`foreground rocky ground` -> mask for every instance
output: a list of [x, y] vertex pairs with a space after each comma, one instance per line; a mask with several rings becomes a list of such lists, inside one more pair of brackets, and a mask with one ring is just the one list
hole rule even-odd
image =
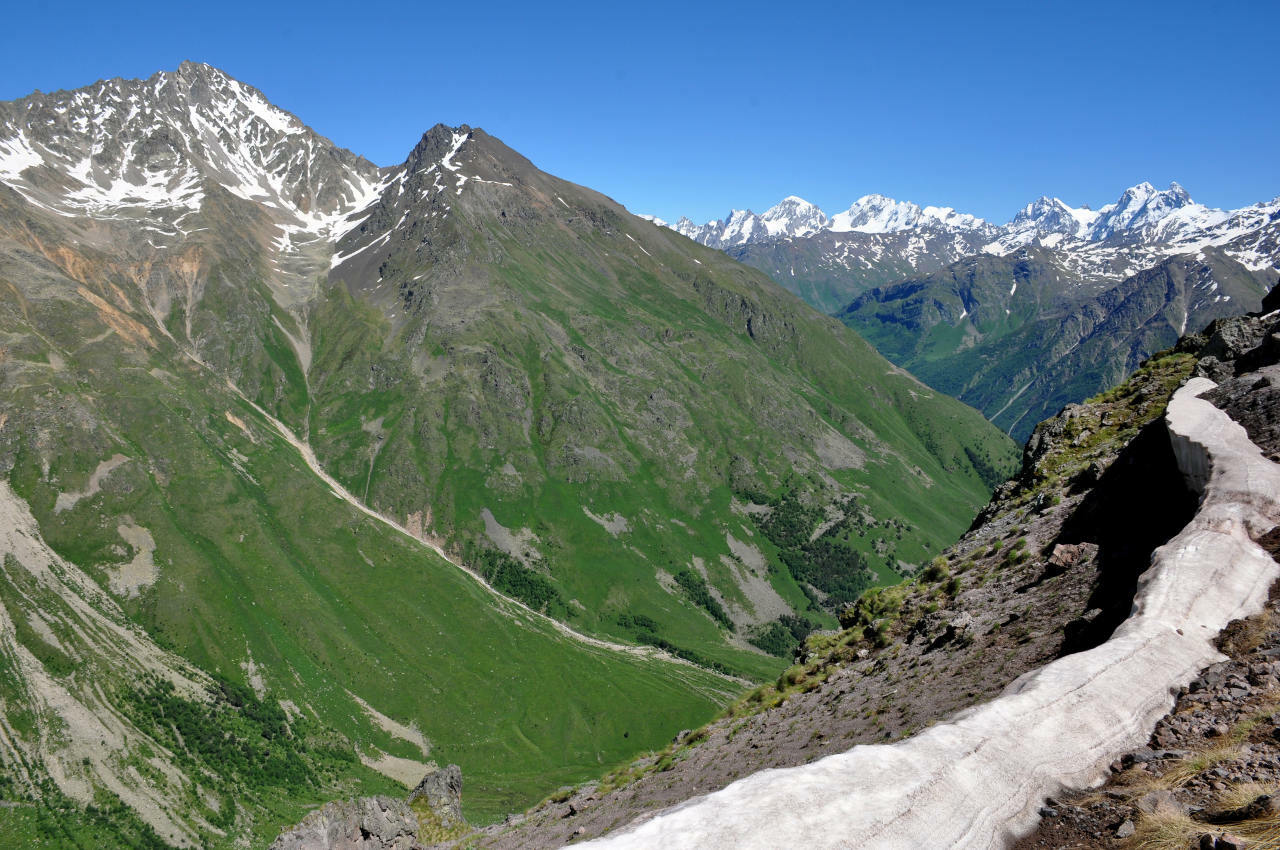
[[[1101, 788], [1084, 795], [1045, 801], [1040, 828], [1015, 846], [1020, 850], [1035, 848], [1170, 848], [1272, 848], [1280, 846], [1280, 678], [1280, 587], [1275, 587], [1266, 611], [1245, 621], [1238, 621], [1219, 638], [1219, 646], [1230, 658], [1212, 666], [1180, 693], [1174, 710], [1159, 723], [1147, 747], [1126, 754], [1112, 765], [1112, 778]], [[1265, 543], [1274, 556], [1280, 549], [1280, 535], [1269, 535]]]
[[[1112, 766], [1112, 776], [1105, 786], [1089, 794], [1046, 802], [1040, 828], [1017, 844], [1019, 850], [1048, 847], [1127, 847], [1178, 850], [1189, 847], [1224, 848], [1280, 848], [1280, 588], [1276, 586], [1264, 613], [1235, 623], [1219, 637], [1218, 646], [1229, 658], [1209, 668], [1178, 695], [1175, 707], [1156, 727], [1147, 747], [1125, 755]], [[1280, 459], [1280, 338], [1277, 325], [1265, 319], [1242, 319], [1229, 324], [1197, 364], [1196, 371], [1219, 382], [1219, 389], [1206, 396], [1245, 428], [1251, 439], [1273, 460]], [[1280, 553], [1280, 530], [1274, 530], [1258, 541], [1275, 557]]]

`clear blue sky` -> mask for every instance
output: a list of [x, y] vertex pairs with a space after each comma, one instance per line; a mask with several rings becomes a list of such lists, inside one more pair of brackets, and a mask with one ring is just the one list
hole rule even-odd
[[1135, 2], [901, 3], [711, 2], [468, 3], [259, 2], [135, 4], [8, 4], [0, 37], [0, 101], [118, 76], [143, 77], [188, 58], [208, 62], [245, 81], [335, 141], [381, 164], [399, 163], [425, 129], [438, 122], [482, 126], [548, 171], [602, 191], [636, 211], [706, 220], [737, 206], [761, 210], [788, 194], [799, 194], [834, 214], [866, 192], [954, 207], [1001, 222], [1042, 192], [1097, 207], [1134, 182], [1179, 180], [1201, 203], [1232, 208], [1280, 195], [1280, 2]]

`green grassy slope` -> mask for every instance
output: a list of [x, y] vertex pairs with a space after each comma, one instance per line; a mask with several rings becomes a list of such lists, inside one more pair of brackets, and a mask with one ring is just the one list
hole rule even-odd
[[[119, 602], [133, 619], [195, 666], [243, 684], [260, 680], [271, 700], [285, 700], [365, 756], [460, 763], [467, 778], [466, 812], [481, 821], [521, 808], [564, 782], [575, 781], [665, 742], [674, 730], [703, 721], [737, 686], [696, 668], [587, 646], [560, 633], [545, 621], [498, 600], [474, 579], [412, 540], [335, 498], [262, 418], [210, 372], [177, 353], [161, 335], [150, 334], [154, 347], [127, 342], [103, 323], [103, 315], [64, 281], [59, 288], [18, 294], [14, 285], [0, 286], [0, 310], [7, 336], [4, 393], [0, 403], [0, 445], [11, 485], [30, 505], [49, 544], [109, 588], [120, 567], [150, 547], [134, 529], [143, 529], [153, 547], [158, 580]], [[420, 731], [428, 746], [390, 735], [357, 701], [353, 694], [396, 722]], [[86, 493], [93, 470], [118, 454], [126, 459], [99, 480], [99, 491], [59, 510], [58, 494]], [[24, 270], [28, 281], [58, 273], [42, 263]], [[373, 775], [355, 762], [342, 767], [348, 777]], [[77, 669], [56, 667], [55, 675], [75, 680]], [[107, 676], [104, 687], [125, 688]]]
[[[477, 179], [428, 201], [410, 176], [404, 201], [387, 198], [352, 241], [392, 227], [398, 236], [330, 276], [284, 277], [270, 257], [271, 229], [259, 208], [211, 185], [187, 237], [161, 249], [127, 223], [69, 223], [0, 188], [0, 470], [49, 546], [88, 577], [75, 588], [43, 591], [35, 621], [13, 613], [33, 606], [21, 593], [0, 599], [14, 624], [0, 639], [11, 660], [3, 716], [35, 718], [18, 734], [23, 794], [44, 800], [37, 812], [5, 812], [0, 835], [40, 828], [59, 799], [74, 798], [76, 835], [143, 835], [108, 785], [125, 774], [135, 790], [163, 786], [179, 828], [215, 844], [262, 840], [316, 800], [416, 781], [432, 761], [463, 766], [466, 814], [484, 822], [665, 743], [676, 730], [698, 726], [742, 687], [707, 667], [758, 680], [776, 676], [800, 630], [835, 624], [830, 612], [869, 585], [896, 581], [956, 536], [1013, 459], [1013, 445], [972, 410], [895, 369], [853, 333], [729, 258], [637, 219], [595, 193], [548, 177], [479, 132], [463, 163]], [[120, 752], [91, 772], [59, 738], [33, 680], [75, 695], [95, 712], [119, 711], [120, 738], [144, 740], [168, 769], [210, 777], [193, 785], [158, 778]], [[82, 602], [144, 629], [162, 667], [233, 688], [187, 695], [181, 705], [104, 660], [103, 648], [68, 626]], [[259, 790], [241, 773], [220, 771], [219, 741], [254, 737], [260, 721], [277, 749], [253, 751], [279, 780]], [[258, 406], [315, 448], [320, 463], [356, 498], [400, 527], [375, 519], [333, 493]], [[664, 649], [700, 664], [598, 646], [568, 635], [559, 621], [585, 634]], [[509, 598], [498, 596], [415, 537], [433, 538]], [[216, 802], [223, 793], [237, 797], [237, 815]], [[157, 717], [186, 717], [177, 733]], [[124, 801], [148, 824], [146, 805]]]
[[[375, 210], [362, 230], [340, 246], [343, 254], [377, 243], [334, 271], [327, 297], [309, 316], [314, 339], [311, 434], [323, 461], [345, 484], [400, 518], [422, 514], [434, 531], [464, 547], [498, 547], [493, 521], [522, 537], [517, 553], [558, 591], [565, 617], [592, 631], [624, 636], [619, 617], [648, 616], [671, 643], [746, 673], [761, 673], [758, 658], [736, 649], [734, 635], [671, 589], [670, 575], [699, 570], [745, 635], [757, 627], [729, 538], [759, 550], [774, 592], [795, 610], [829, 623], [828, 614], [810, 609], [802, 587], [741, 507], [794, 495], [821, 513], [828, 506], [877, 521], [857, 543], [877, 563], [867, 580], [891, 580], [954, 538], [1013, 459], [1013, 447], [975, 414], [891, 367], [864, 342], [757, 273], [674, 234], [628, 215], [605, 197], [544, 174], [479, 130], [458, 154], [465, 170], [489, 181], [431, 198], [411, 175], [400, 197]], [[586, 513], [624, 520], [612, 532]], [[404, 236], [377, 242], [384, 226]]]

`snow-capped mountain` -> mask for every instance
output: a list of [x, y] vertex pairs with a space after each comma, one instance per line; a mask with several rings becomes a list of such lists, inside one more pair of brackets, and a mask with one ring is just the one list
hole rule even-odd
[[925, 206], [876, 194], [866, 195], [831, 218], [813, 205], [792, 196], [760, 216], [743, 209], [698, 227], [684, 217], [673, 228], [701, 243], [728, 251], [736, 258], [764, 270], [821, 309], [832, 310], [863, 290], [914, 274], [927, 274], [961, 258], [981, 253], [1004, 256], [1032, 247], [1053, 249], [1083, 284], [1114, 283], [1165, 258], [1217, 245], [1252, 270], [1280, 265], [1274, 218], [1280, 199], [1231, 212], [1199, 205], [1177, 182], [1161, 191], [1145, 181], [1125, 190], [1116, 201], [1094, 210], [1087, 206], [1073, 207], [1057, 197], [1043, 196], [1025, 206], [1004, 226], [947, 207]]
[[319, 239], [331, 240], [350, 226], [347, 216], [373, 201], [381, 187], [381, 169], [364, 159], [332, 144], [290, 114], [270, 104], [260, 92], [207, 65], [185, 61], [175, 72], [160, 72], [145, 80], [109, 80], [72, 92], [37, 93], [0, 106], [0, 179], [32, 203], [60, 214], [103, 219], [146, 219], [159, 239], [180, 233], [187, 218], [199, 211], [214, 185], [240, 198], [258, 203], [282, 232], [282, 246]]
[[[861, 197], [845, 211], [829, 217], [817, 206], [796, 196], [789, 196], [762, 214], [756, 214], [749, 210], [732, 210], [726, 218], [699, 225], [682, 216], [673, 229], [703, 244], [723, 249], [778, 239], [802, 238], [825, 232], [878, 234], [895, 233], [921, 228], [997, 236], [998, 229], [980, 218], [948, 207], [928, 206], [923, 207], [911, 202], [898, 201], [879, 194], [872, 194]], [[656, 223], [666, 224], [659, 219], [645, 216]]]
[[989, 253], [1002, 254], [1033, 242], [1051, 246], [1059, 243], [1064, 239], [1078, 238], [1087, 232], [1100, 215], [1087, 207], [1072, 208], [1060, 199], [1043, 196], [1019, 210], [1010, 223], [1004, 227], [1001, 237], [983, 248]]
[[918, 227], [937, 226], [958, 230], [980, 230], [989, 226], [980, 218], [968, 214], [958, 213], [951, 207], [927, 206], [923, 208], [913, 202], [901, 202], [876, 193], [859, 198], [849, 209], [832, 217], [829, 229], [834, 232], [886, 233], [907, 230]]
[[1197, 206], [1183, 187], [1174, 181], [1165, 191], [1156, 190], [1149, 182], [1143, 182], [1125, 190], [1116, 203], [1105, 206], [1099, 212], [1098, 218], [1083, 235], [1091, 241], [1102, 241], [1122, 234], [1132, 237], [1156, 227], [1165, 219], [1175, 212], [1189, 206]]
[[761, 215], [760, 219], [771, 237], [785, 236], [794, 237], [808, 236], [827, 227], [828, 220], [825, 214], [815, 205], [793, 195], [788, 197]]
[[[726, 219], [710, 221], [703, 225], [696, 225], [686, 217], [682, 217], [672, 228], [702, 244], [721, 249], [779, 238], [801, 238], [828, 229], [829, 223], [827, 216], [816, 206], [796, 196], [789, 196], [760, 215], [748, 210], [731, 210]], [[655, 223], [666, 224], [658, 219]]]
[[[1147, 181], [1126, 189], [1116, 201], [1095, 211], [1086, 206], [1073, 207], [1056, 197], [1043, 196], [1025, 206], [1005, 225], [993, 225], [978, 217], [948, 207], [924, 206], [875, 194], [864, 195], [844, 211], [829, 217], [816, 206], [793, 195], [758, 216], [749, 210], [733, 210], [727, 218], [696, 225], [684, 216], [672, 228], [706, 245], [722, 249], [774, 239], [805, 238], [821, 232], [883, 234], [926, 228], [969, 234], [986, 232], [992, 238], [982, 246], [983, 252], [1002, 255], [1033, 243], [1053, 248], [1068, 240], [1122, 244], [1185, 243], [1216, 229], [1245, 212], [1216, 210], [1195, 202], [1180, 184], [1173, 182], [1167, 190], [1158, 190]], [[669, 226], [659, 218], [647, 217], [659, 224]]]

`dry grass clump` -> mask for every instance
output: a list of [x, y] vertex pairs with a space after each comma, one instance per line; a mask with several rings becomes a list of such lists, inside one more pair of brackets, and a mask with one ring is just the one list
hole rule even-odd
[[[1122, 845], [1128, 850], [1186, 850], [1199, 847], [1199, 838], [1206, 833], [1216, 835], [1227, 833], [1246, 839], [1249, 850], [1280, 850], [1280, 809], [1274, 809], [1261, 816], [1237, 821], [1214, 824], [1193, 818], [1186, 814], [1162, 809], [1152, 813], [1140, 815], [1135, 835]], [[1254, 782], [1236, 784], [1215, 797], [1214, 812], [1227, 812], [1243, 809], [1261, 797], [1276, 794], [1279, 789]]]
[[1217, 648], [1228, 655], [1244, 655], [1256, 649], [1266, 637], [1272, 624], [1272, 611], [1265, 608], [1262, 612], [1242, 620], [1234, 620], [1225, 627], [1215, 641]]
[[1205, 825], [1194, 821], [1189, 815], [1165, 810], [1142, 815], [1137, 824], [1137, 832], [1123, 846], [1130, 850], [1186, 850], [1194, 846], [1193, 842], [1207, 830]]

